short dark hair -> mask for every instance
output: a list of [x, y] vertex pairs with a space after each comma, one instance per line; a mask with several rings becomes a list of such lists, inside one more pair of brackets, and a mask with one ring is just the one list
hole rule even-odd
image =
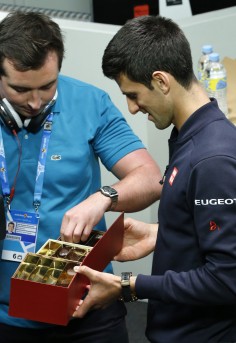
[[193, 66], [190, 45], [188, 41], [180, 27], [170, 19], [159, 16], [150, 16], [148, 15], [135, 18], [128, 21], [122, 26], [111, 40], [105, 49], [102, 61], [102, 66], [104, 75], [111, 79], [117, 80], [120, 74], [125, 74], [130, 80], [144, 84], [147, 88], [152, 88], [151, 84], [153, 72], [158, 70], [170, 73], [183, 87], [188, 88], [192, 82], [196, 80], [193, 70]]
[[42, 67], [49, 52], [55, 51], [58, 57], [58, 68], [61, 69], [62, 62], [64, 55], [64, 48], [63, 37], [59, 25], [52, 20], [45, 14], [38, 12], [28, 12], [16, 11], [8, 14], [0, 23], [0, 75], [5, 75], [5, 72], [3, 68], [3, 62], [5, 58], [10, 60], [18, 71], [26, 71], [32, 69], [36, 70]]

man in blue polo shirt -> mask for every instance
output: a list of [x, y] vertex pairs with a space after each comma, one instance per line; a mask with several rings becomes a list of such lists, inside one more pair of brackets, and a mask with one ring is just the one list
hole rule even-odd
[[[12, 317], [8, 315], [10, 280], [16, 269], [26, 253], [37, 251], [49, 238], [56, 239], [60, 236], [66, 241], [73, 242], [86, 239], [93, 228], [105, 230], [104, 212], [109, 211], [138, 211], [159, 199], [161, 188], [157, 185], [160, 178], [159, 169], [138, 137], [131, 130], [124, 118], [105, 92], [88, 84], [59, 74], [64, 54], [64, 44], [59, 26], [45, 15], [34, 12], [15, 12], [8, 15], [0, 24], [0, 117], [1, 121], [0, 136], [1, 191], [5, 201], [7, 220], [15, 223], [15, 236], [7, 234], [5, 240], [1, 242], [0, 279], [0, 332], [1, 342], [74, 342], [78, 343], [97, 342], [127, 342], [128, 338], [125, 323], [125, 307], [120, 301], [103, 311], [93, 311], [83, 319], [72, 319], [66, 327], [55, 326]], [[120, 180], [115, 185], [101, 187], [101, 179], [99, 161]], [[18, 295], [27, 298], [27, 293]]]

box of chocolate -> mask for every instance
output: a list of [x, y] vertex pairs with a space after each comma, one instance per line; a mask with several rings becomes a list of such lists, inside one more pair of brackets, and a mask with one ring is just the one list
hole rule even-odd
[[85, 295], [89, 280], [85, 277], [74, 272], [74, 266], [79, 265], [86, 265], [98, 271], [102, 271], [120, 250], [122, 246], [124, 229], [124, 213], [121, 214], [106, 232], [93, 230], [86, 242], [76, 244], [65, 242], [59, 239], [57, 240], [50, 239], [35, 253], [28, 253], [15, 272], [11, 279], [9, 315], [16, 317], [54, 324], [61, 325], [67, 325], [73, 314], [79, 301]]

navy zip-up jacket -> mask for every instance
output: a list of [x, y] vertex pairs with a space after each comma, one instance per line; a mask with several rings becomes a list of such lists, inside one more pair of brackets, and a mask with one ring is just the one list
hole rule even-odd
[[147, 335], [151, 342], [166, 343], [200, 343], [221, 342], [228, 343], [236, 342], [236, 128], [224, 115], [218, 108], [217, 102], [214, 100], [195, 111], [178, 132], [174, 127], [169, 141], [170, 161], [165, 180], [158, 213], [159, 223], [159, 230], [153, 260], [152, 276], [138, 275], [136, 283], [136, 291], [139, 298], [149, 298], [148, 314]]

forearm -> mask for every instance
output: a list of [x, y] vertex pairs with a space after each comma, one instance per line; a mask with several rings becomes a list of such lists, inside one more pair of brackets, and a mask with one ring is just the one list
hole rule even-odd
[[113, 185], [111, 186], [116, 189], [119, 195], [117, 204], [114, 210], [119, 212], [123, 211], [128, 212], [132, 212], [139, 211], [149, 206], [156, 201], [160, 199], [161, 192], [162, 188], [159, 182], [161, 177], [155, 165], [151, 164], [149, 164], [138, 167], [127, 175], [126, 177]]
[[[120, 212], [122, 211], [127, 212], [132, 212], [141, 210], [147, 207], [160, 198], [162, 188], [159, 182], [161, 178], [161, 173], [159, 167], [149, 154], [146, 149], [140, 149], [128, 154], [117, 162], [112, 169], [112, 173], [116, 176], [119, 181], [110, 186], [116, 189], [118, 193], [118, 201], [114, 210]], [[107, 208], [108, 209], [111, 203], [111, 199]]]
[[[160, 198], [161, 190], [161, 185], [158, 183], [161, 177], [159, 168], [157, 165], [145, 149], [140, 149], [125, 156], [115, 164], [112, 170], [114, 174], [120, 181], [115, 183], [113, 187], [118, 191], [118, 200], [112, 210], [119, 212], [135, 212], [144, 209]], [[92, 229], [99, 222], [106, 211], [110, 210], [112, 202], [111, 198], [101, 193], [101, 191], [97, 190], [86, 199], [65, 212], [61, 226], [61, 235], [62, 239], [71, 242], [77, 242], [81, 239], [86, 240]]]

